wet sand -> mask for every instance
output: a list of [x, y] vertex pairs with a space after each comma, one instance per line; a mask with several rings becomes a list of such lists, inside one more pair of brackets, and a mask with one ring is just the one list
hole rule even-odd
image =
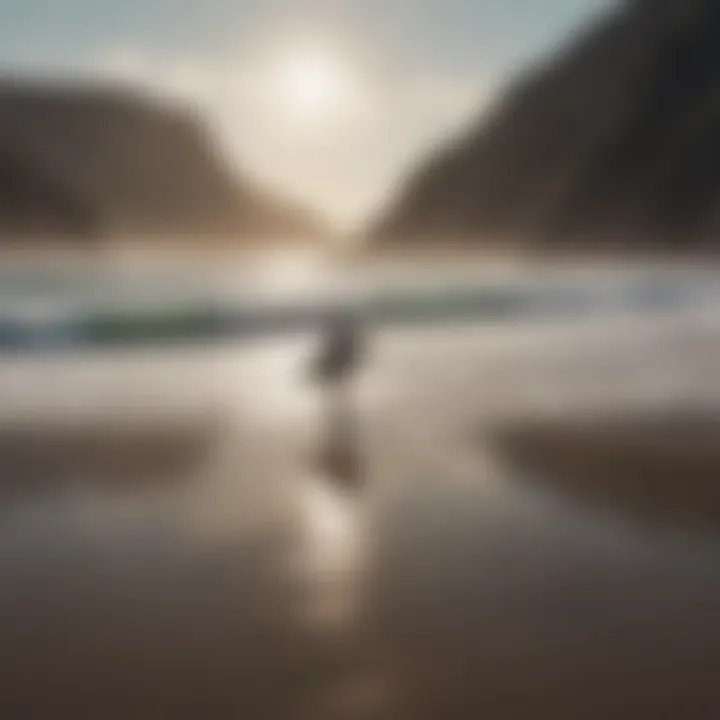
[[156, 422], [145, 425], [140, 421], [117, 422], [113, 424], [69, 423], [58, 421], [51, 423], [16, 423], [0, 428], [0, 466], [3, 470], [0, 480], [0, 502], [47, 495], [58, 495], [82, 488], [108, 490], [114, 486], [126, 489], [130, 487], [146, 488], [160, 484], [173, 485], [184, 481], [189, 482], [211, 455], [221, 424], [220, 418], [198, 418], [166, 422], [161, 425]]
[[495, 434], [495, 447], [508, 463], [529, 481], [592, 508], [601, 508], [671, 528], [679, 526], [694, 531], [720, 533], [720, 413], [698, 412], [690, 408], [654, 414], [627, 414], [589, 419], [527, 423], [498, 429]]
[[[630, 405], [645, 414], [651, 405], [696, 400], [714, 373], [719, 355], [712, 331], [684, 333], [678, 345], [676, 328], [644, 334], [628, 328], [572, 332], [557, 328], [379, 335], [357, 388], [366, 485], [361, 493], [338, 487], [317, 463], [322, 406], [316, 391], [302, 382], [308, 348], [279, 344], [211, 357], [105, 366], [100, 360], [62, 367], [0, 368], [0, 389], [24, 424], [17, 448], [6, 435], [6, 452], [31, 454], [34, 472], [60, 476], [65, 448], [78, 448], [76, 437], [48, 436], [48, 420], [75, 416], [78, 428], [91, 417], [99, 438], [131, 410], [134, 418], [156, 414], [161, 426], [193, 403], [221, 411], [211, 433], [200, 418], [194, 436], [155, 438], [161, 458], [143, 448], [148, 438], [88, 443], [89, 458], [106, 454], [110, 468], [135, 455], [159, 480], [145, 489], [109, 483], [94, 459], [95, 481], [62, 493], [42, 493], [8, 504], [0, 522], [0, 716], [10, 718], [353, 718], [434, 719], [507, 718], [706, 718], [720, 712], [720, 568], [718, 539], [655, 523], [650, 517], [596, 510], [594, 500], [581, 507], [508, 471], [504, 456], [493, 449], [492, 428], [504, 423], [539, 422]], [[36, 391], [23, 412], [18, 379]], [[178, 457], [192, 465], [192, 478], [177, 479]], [[97, 387], [114, 387], [116, 395], [96, 397]], [[52, 377], [40, 383], [38, 371], [47, 369]], [[100, 401], [104, 413], [82, 405]]]

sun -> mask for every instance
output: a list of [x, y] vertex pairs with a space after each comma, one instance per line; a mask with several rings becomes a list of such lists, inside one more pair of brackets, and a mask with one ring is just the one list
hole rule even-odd
[[329, 119], [337, 114], [342, 108], [348, 88], [348, 73], [341, 60], [322, 48], [299, 48], [284, 57], [278, 69], [279, 92], [281, 101], [287, 112], [295, 119], [317, 121]]

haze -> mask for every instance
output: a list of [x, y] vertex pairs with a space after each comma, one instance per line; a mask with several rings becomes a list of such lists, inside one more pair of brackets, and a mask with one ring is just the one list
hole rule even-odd
[[525, 61], [549, 48], [606, 3], [599, 0], [549, 0], [545, 3], [453, 0], [424, 0], [304, 2], [245, 0], [217, 2], [155, 0], [122, 2], [75, 0], [58, 5], [47, 0], [12, 2], [4, 12], [0, 62], [20, 74], [111, 78], [148, 88], [153, 92], [194, 102], [209, 119], [231, 161], [256, 179], [319, 210], [342, 228], [361, 224], [384, 199], [389, 190], [422, 153], [487, 105], [505, 78]]

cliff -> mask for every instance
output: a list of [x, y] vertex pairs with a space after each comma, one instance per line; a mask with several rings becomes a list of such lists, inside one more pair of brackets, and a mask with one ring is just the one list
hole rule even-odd
[[206, 238], [215, 235], [252, 240], [270, 237], [316, 238], [322, 234], [321, 224], [305, 210], [261, 190], [231, 172], [199, 118], [191, 110], [112, 88], [66, 85], [24, 84], [6, 81], [0, 83], [0, 236], [32, 235], [77, 237], [153, 236]]
[[511, 238], [532, 247], [593, 247], [604, 245], [678, 249], [711, 244], [720, 226], [720, 3], [716, 0], [638, 0], [618, 5], [508, 88], [490, 114], [421, 164], [368, 234], [381, 246], [454, 238], [477, 244]]

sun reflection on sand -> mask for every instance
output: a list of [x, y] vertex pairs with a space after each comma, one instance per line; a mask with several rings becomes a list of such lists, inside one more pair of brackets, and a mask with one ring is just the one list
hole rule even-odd
[[304, 609], [305, 618], [310, 625], [333, 629], [351, 629], [359, 607], [359, 582], [365, 562], [365, 549], [361, 507], [356, 497], [344, 493], [324, 479], [311, 477], [304, 480], [299, 490], [299, 495], [303, 526], [303, 538], [300, 562], [302, 572], [307, 582], [308, 591], [307, 602]]

